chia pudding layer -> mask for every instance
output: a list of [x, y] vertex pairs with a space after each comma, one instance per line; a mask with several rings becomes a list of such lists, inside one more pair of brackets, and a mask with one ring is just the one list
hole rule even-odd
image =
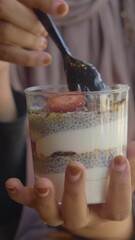
[[63, 173], [68, 163], [75, 160], [81, 162], [87, 169], [91, 168], [95, 168], [108, 167], [113, 158], [117, 155], [126, 155], [126, 143], [127, 137], [125, 129], [127, 124], [127, 117], [124, 113], [123, 115], [126, 102], [124, 99], [123, 101], [118, 103], [114, 105], [109, 109], [99, 108], [95, 110], [88, 111], [86, 108], [85, 111], [69, 112], [64, 113], [46, 112], [44, 110], [32, 111], [29, 114], [30, 131], [31, 137], [34, 167], [35, 172], [36, 176], [45, 176], [46, 174], [59, 173]]

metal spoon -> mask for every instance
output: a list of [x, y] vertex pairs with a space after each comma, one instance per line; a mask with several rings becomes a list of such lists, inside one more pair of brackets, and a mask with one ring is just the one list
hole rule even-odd
[[63, 39], [53, 21], [49, 15], [44, 13], [37, 9], [33, 9], [36, 15], [48, 32], [52, 39], [55, 43], [59, 49], [63, 58], [65, 72], [66, 74], [68, 87], [70, 91], [75, 91], [79, 89], [79, 90], [84, 91], [97, 91], [106, 89], [106, 86], [102, 80], [100, 75], [96, 68], [93, 65], [74, 58], [70, 52]]

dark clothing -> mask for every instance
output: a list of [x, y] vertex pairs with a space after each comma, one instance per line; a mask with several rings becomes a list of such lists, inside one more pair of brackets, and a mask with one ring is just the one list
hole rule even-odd
[[[5, 186], [5, 182], [8, 178], [12, 177], [16, 177], [20, 179], [25, 185], [26, 181], [26, 142], [24, 134], [22, 134], [24, 131], [24, 124], [26, 116], [26, 104], [25, 97], [21, 94], [17, 92], [13, 92], [16, 104], [18, 116], [17, 120], [13, 122], [3, 123], [5, 122], [0, 122], [0, 203], [1, 201], [0, 208], [0, 226], [4, 226], [5, 222], [8, 226], [11, 222], [15, 222], [17, 223], [13, 226], [12, 227], [12, 231], [13, 229], [15, 234], [16, 226], [18, 223], [21, 216], [22, 210], [22, 206], [14, 202], [8, 195]], [[0, 232], [5, 230], [3, 229], [5, 228], [0, 227]]]

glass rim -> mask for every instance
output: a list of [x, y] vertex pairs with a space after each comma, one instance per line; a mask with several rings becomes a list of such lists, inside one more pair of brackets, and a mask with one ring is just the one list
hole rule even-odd
[[[65, 84], [49, 84], [47, 85], [38, 85], [26, 88], [25, 90], [24, 88], [24, 92], [27, 96], [27, 94], [31, 95], [48, 94], [54, 94], [65, 93], [64, 91], [60, 91], [60, 89], [64, 88], [67, 89], [67, 92], [71, 92], [72, 95], [72, 91], [70, 91], [68, 90], [68, 86]], [[113, 84], [110, 89], [109, 87], [101, 91], [85, 91], [81, 92], [80, 90], [80, 93], [87, 95], [91, 95], [106, 94], [119, 93], [127, 91], [130, 89], [129, 85], [125, 84]], [[50, 90], [55, 88], [57, 88], [57, 90], [56, 91], [52, 91]], [[74, 93], [76, 92], [74, 91], [73, 91]]]

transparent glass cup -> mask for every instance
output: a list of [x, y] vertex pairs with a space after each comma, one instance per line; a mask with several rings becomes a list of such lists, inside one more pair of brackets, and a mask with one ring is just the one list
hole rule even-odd
[[86, 167], [86, 192], [88, 204], [103, 203], [105, 199], [109, 178], [108, 170], [111, 162], [116, 155], [122, 155], [126, 156], [127, 140], [128, 108], [128, 96], [129, 86], [120, 84], [107, 89], [108, 90], [93, 92], [69, 92], [66, 86], [59, 85], [57, 86], [36, 86], [25, 89], [27, 104], [30, 133], [35, 177], [47, 177], [52, 180], [56, 190], [56, 198], [58, 202], [61, 202], [63, 192], [65, 168], [70, 161], [79, 161]]

